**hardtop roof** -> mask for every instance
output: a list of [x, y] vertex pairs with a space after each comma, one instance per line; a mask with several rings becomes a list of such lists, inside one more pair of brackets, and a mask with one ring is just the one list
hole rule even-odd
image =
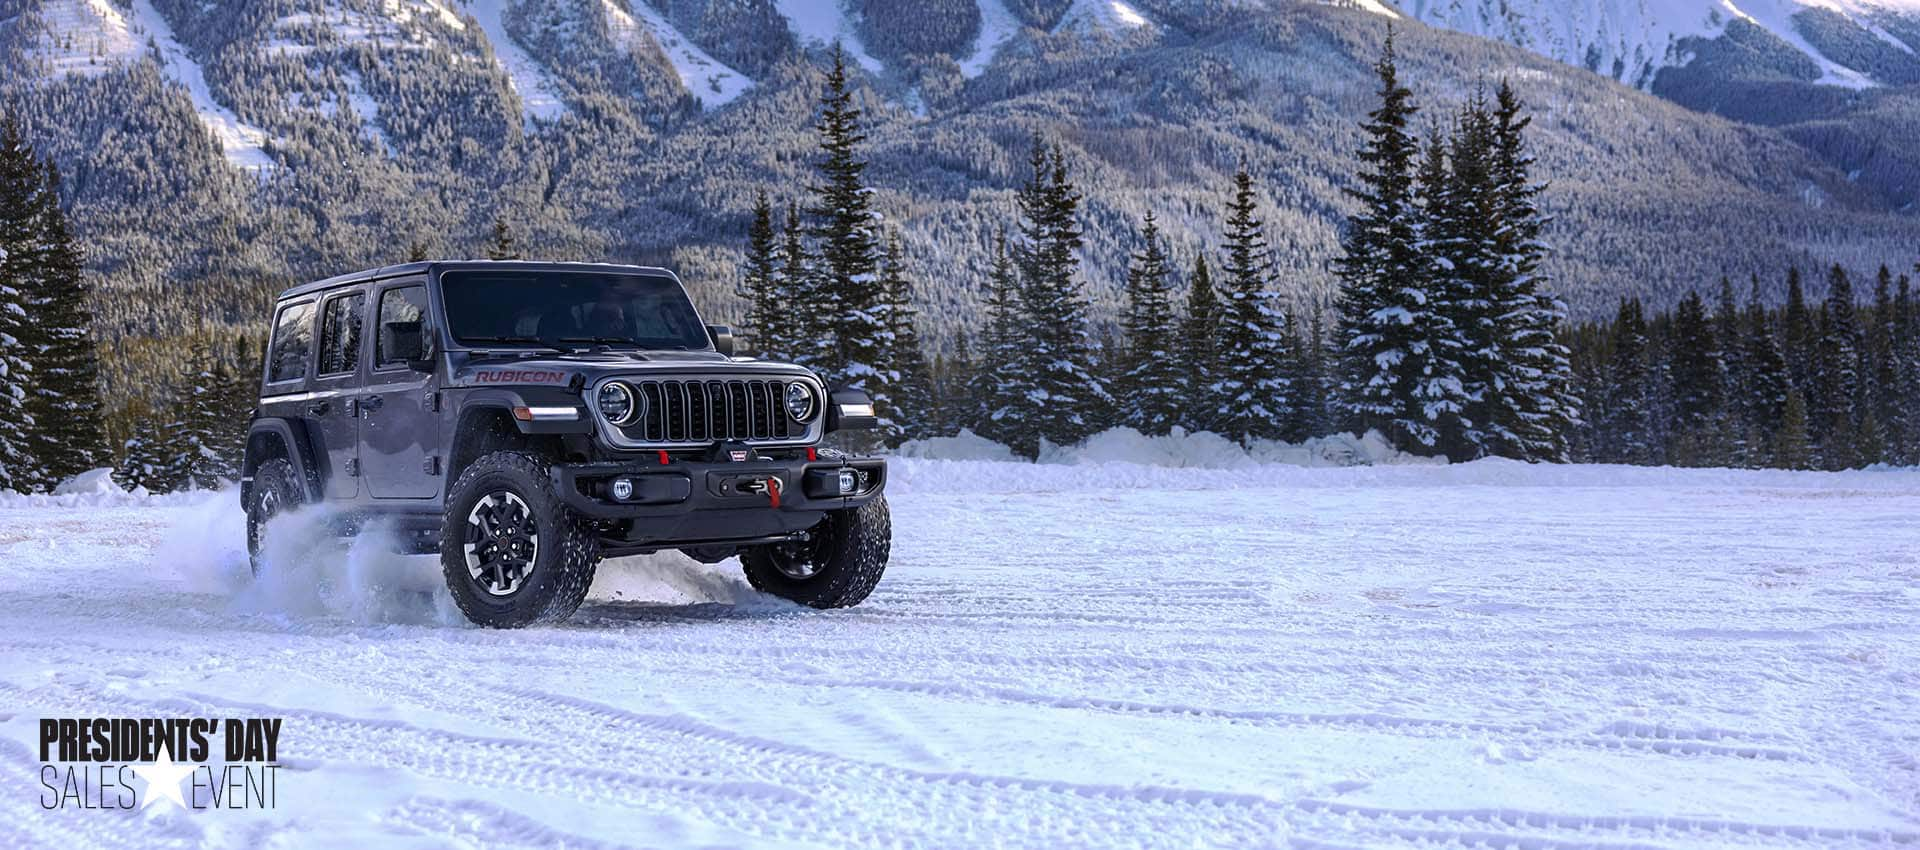
[[373, 268], [297, 285], [282, 292], [276, 300], [282, 301], [342, 286], [377, 280], [423, 273], [470, 270], [573, 271], [625, 272], [664, 275], [677, 278], [670, 270], [657, 267], [604, 263], [536, 261], [441, 260], [405, 263]]

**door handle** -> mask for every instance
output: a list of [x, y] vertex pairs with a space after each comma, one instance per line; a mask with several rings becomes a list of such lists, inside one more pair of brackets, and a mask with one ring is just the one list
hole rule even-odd
[[330, 403], [322, 401], [309, 404], [306, 408], [307, 415], [318, 417], [327, 415], [330, 409]]
[[361, 408], [365, 411], [370, 413], [379, 409], [384, 403], [383, 396], [369, 396], [361, 400]]

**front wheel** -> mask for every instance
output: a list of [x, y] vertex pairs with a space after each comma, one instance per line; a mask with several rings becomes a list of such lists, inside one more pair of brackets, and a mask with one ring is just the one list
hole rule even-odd
[[505, 451], [484, 455], [464, 470], [450, 490], [443, 519], [440, 551], [444, 576], [454, 600], [470, 621], [490, 628], [512, 628], [567, 619], [584, 600], [598, 562], [596, 537], [560, 499], [554, 490], [545, 459], [525, 453]]
[[819, 609], [856, 606], [872, 592], [884, 572], [890, 556], [891, 538], [890, 512], [883, 497], [878, 497], [856, 508], [833, 511], [801, 541], [757, 546], [742, 552], [741, 559], [748, 581], [755, 589]]

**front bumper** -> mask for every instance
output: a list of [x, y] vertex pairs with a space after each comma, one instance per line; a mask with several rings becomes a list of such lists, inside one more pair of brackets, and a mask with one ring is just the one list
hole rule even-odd
[[[814, 526], [830, 511], [852, 508], [877, 498], [885, 487], [887, 470], [884, 458], [772, 459], [758, 457], [737, 463], [673, 459], [665, 464], [643, 460], [560, 464], [550, 468], [556, 490], [571, 509], [582, 516], [605, 523], [616, 538], [630, 544], [691, 545], [757, 540], [792, 534]], [[841, 470], [854, 472], [857, 491], [842, 495], [837, 488]], [[630, 480], [633, 492], [625, 499], [614, 498], [614, 481]], [[765, 492], [771, 486], [779, 490], [777, 499]]]

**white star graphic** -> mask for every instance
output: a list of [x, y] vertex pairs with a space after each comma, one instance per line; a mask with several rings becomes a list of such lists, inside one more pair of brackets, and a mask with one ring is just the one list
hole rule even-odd
[[178, 765], [172, 761], [167, 747], [163, 744], [155, 761], [151, 764], [131, 766], [134, 773], [147, 782], [145, 797], [140, 805], [143, 809], [161, 799], [168, 799], [184, 810], [188, 807], [180, 788], [180, 782], [193, 772], [194, 768], [189, 765]]

